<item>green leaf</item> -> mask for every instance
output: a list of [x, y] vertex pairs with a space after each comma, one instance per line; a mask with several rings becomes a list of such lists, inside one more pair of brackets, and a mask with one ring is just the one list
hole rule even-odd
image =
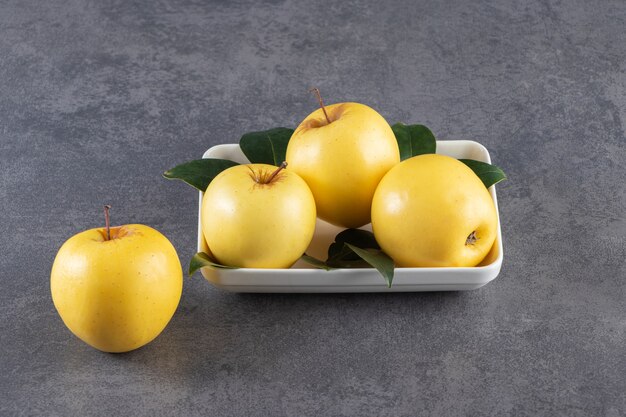
[[220, 264], [216, 261], [208, 254], [204, 252], [198, 252], [191, 259], [188, 272], [189, 276], [193, 275], [195, 272], [204, 267], [207, 267], [213, 269], [237, 269], [237, 267], [227, 266]]
[[242, 151], [251, 163], [261, 163], [279, 166], [285, 160], [287, 145], [294, 131], [293, 129], [279, 127], [270, 130], [246, 133], [241, 138], [239, 144]]
[[348, 243], [344, 244], [353, 251], [367, 263], [378, 270], [385, 280], [389, 288], [391, 287], [394, 275], [394, 271], [395, 265], [393, 260], [385, 253], [378, 249], [362, 249]]
[[458, 159], [465, 164], [477, 175], [487, 188], [507, 178], [505, 174], [499, 167], [483, 162], [475, 160], [469, 159]]
[[436, 140], [434, 134], [426, 126], [417, 124], [413, 125], [405, 125], [402, 123], [397, 123], [390, 127], [392, 128], [399, 146], [401, 161], [418, 155], [432, 153], [436, 153]]
[[350, 228], [351, 229], [346, 229], [337, 234], [335, 238], [335, 242], [342, 243], [350, 243], [359, 247], [364, 248], [374, 248], [379, 249], [380, 247], [375, 238], [374, 234], [370, 231], [367, 230]]
[[309, 255], [308, 256], [306, 253], [302, 255], [301, 259], [311, 265], [319, 269], [323, 269], [328, 271], [331, 270], [336, 269], [325, 262]]
[[327, 259], [326, 264], [334, 268], [366, 268], [371, 266], [366, 262], [351, 249], [346, 245], [349, 245], [345, 243], [341, 243], [340, 246], [339, 252], [332, 257]]
[[229, 160], [221, 159], [209, 158], [203, 159], [195, 160], [181, 164], [163, 173], [163, 177], [170, 179], [178, 179], [183, 181], [201, 191], [204, 192], [209, 184], [219, 173], [228, 168], [238, 165], [237, 163]]
[[380, 249], [380, 248], [372, 232], [360, 229], [346, 229], [336, 235], [334, 243], [329, 246], [327, 263], [334, 264], [339, 264], [345, 261], [360, 261], [360, 258], [352, 251], [343, 244], [345, 243], [349, 243], [361, 248], [369, 248]]
[[372, 232], [359, 229], [346, 229], [338, 234], [335, 238], [335, 242], [329, 246], [329, 259], [325, 262], [306, 254], [302, 255], [303, 260], [318, 268], [327, 270], [341, 268], [362, 268], [372, 267], [379, 271], [382, 276], [389, 287], [391, 287], [393, 279], [395, 265], [393, 260], [381, 250]]
[[328, 254], [329, 256], [325, 264], [335, 267], [348, 268], [373, 267], [377, 269], [390, 287], [393, 280], [394, 270], [394, 263], [392, 259], [381, 250], [372, 232], [359, 229], [346, 229], [338, 234], [335, 238], [335, 242], [329, 246]]

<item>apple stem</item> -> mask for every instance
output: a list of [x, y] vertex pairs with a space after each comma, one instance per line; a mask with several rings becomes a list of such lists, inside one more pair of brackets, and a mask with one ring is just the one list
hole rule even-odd
[[111, 207], [111, 205], [104, 205], [105, 224], [106, 230], [106, 240], [110, 240], [111, 239], [110, 234], [110, 218], [109, 211]]
[[279, 172], [287, 167], [288, 163], [285, 161], [283, 161], [279, 167], [269, 176], [265, 183], [266, 184], [267, 184], [271, 183], [273, 179], [277, 176]]
[[313, 92], [316, 96], [318, 100], [320, 106], [323, 111], [323, 112], [328, 123], [329, 124], [332, 122], [329, 118], [327, 113], [322, 99], [321, 94], [319, 89], [315, 87], [309, 89], [309, 92]]

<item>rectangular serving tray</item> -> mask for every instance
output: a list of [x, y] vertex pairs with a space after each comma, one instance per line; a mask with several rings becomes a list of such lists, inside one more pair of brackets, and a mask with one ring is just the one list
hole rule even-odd
[[[314, 268], [300, 260], [289, 269], [263, 269], [249, 268], [216, 270], [205, 267], [200, 272], [212, 285], [225, 290], [236, 292], [297, 293], [380, 292], [462, 291], [480, 288], [497, 277], [501, 268], [503, 257], [503, 249], [499, 213], [497, 237], [493, 247], [483, 262], [475, 267], [405, 268], [396, 268], [392, 287], [388, 288], [380, 274], [374, 269], [361, 268], [355, 269], [342, 269], [327, 271]], [[491, 162], [488, 150], [478, 142], [465, 140], [437, 141], [437, 153], [458, 158], [473, 159], [489, 163]], [[313, 240], [306, 253], [321, 259], [326, 259], [328, 246], [342, 229], [318, 219]], [[240, 163], [249, 163], [238, 144], [225, 144], [212, 147], [204, 153], [203, 158], [218, 158], [231, 160]], [[200, 216], [203, 193], [199, 192], [198, 228], [198, 252], [207, 251], [207, 246], [201, 229]], [[491, 186], [489, 191], [498, 210], [495, 186]], [[371, 225], [366, 225], [362, 229], [371, 230]]]

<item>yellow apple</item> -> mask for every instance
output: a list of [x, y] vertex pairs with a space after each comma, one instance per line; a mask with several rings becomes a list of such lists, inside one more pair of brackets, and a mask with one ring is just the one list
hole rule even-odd
[[426, 154], [407, 159], [390, 170], [381, 181], [374, 196], [372, 206], [372, 226], [375, 237], [382, 249], [395, 260], [396, 265], [406, 267], [447, 267], [475, 266], [483, 260], [493, 245], [497, 230], [497, 214], [492, 198], [484, 185], [471, 169], [461, 162], [451, 157], [433, 154]]
[[175, 249], [166, 237], [156, 230], [142, 224], [130, 224], [109, 229], [98, 228], [85, 231], [73, 236], [62, 245], [54, 261], [51, 273], [51, 290], [53, 302], [65, 325], [79, 338], [93, 347], [106, 352], [124, 352], [138, 348], [148, 343], [158, 336], [170, 320], [178, 305], [182, 290], [182, 268]]
[[398, 145], [390, 126], [382, 116], [370, 107], [357, 103], [342, 103], [325, 106], [319, 100], [322, 107], [305, 118], [292, 135], [287, 147], [286, 156], [289, 167], [303, 178], [309, 186], [314, 196], [319, 217], [335, 225], [346, 227], [359, 227], [370, 222], [371, 202], [377, 185], [388, 170], [400, 161]]
[[284, 168], [284, 163], [280, 168], [264, 164], [249, 164], [228, 168], [215, 177], [205, 191], [202, 202], [201, 217], [202, 230], [208, 246], [216, 260], [224, 265], [251, 268], [288, 268], [300, 258], [312, 240], [316, 219], [315, 201], [306, 183], [296, 173]]

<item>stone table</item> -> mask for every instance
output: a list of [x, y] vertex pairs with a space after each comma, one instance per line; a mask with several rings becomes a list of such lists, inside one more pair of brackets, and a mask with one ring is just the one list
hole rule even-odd
[[[626, 6], [623, 1], [384, 1], [86, 1], [7, 0], [0, 9], [0, 267], [0, 415], [87, 416], [91, 415], [338, 416], [626, 416], [626, 138]], [[441, 139], [474, 139], [485, 145], [510, 178], [498, 187], [505, 251], [501, 276], [481, 289], [469, 292], [385, 294], [240, 295], [217, 290], [198, 275], [185, 280], [181, 303], [169, 326], [151, 345], [127, 354], [103, 354], [70, 335], [57, 314], [50, 298], [49, 273], [57, 249], [74, 233], [102, 225], [101, 204], [113, 205], [113, 223], [147, 223], [169, 236], [185, 265], [196, 249], [197, 194], [185, 184], [163, 180], [162, 171], [199, 156], [213, 144], [236, 142], [244, 132], [298, 124], [317, 105], [306, 88], [319, 86], [327, 102], [358, 101], [376, 108], [391, 122], [424, 123]]]

